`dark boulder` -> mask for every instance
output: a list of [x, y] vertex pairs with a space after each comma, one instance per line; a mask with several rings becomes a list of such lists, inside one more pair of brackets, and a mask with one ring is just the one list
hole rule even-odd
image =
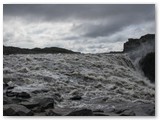
[[39, 104], [40, 104], [43, 109], [52, 108], [54, 108], [54, 99], [50, 98], [45, 98], [41, 100]]
[[140, 60], [139, 65], [140, 63], [141, 68], [143, 71], [146, 77], [148, 77], [149, 80], [153, 83], [155, 83], [155, 52], [150, 52], [152, 53], [148, 53], [144, 58]]
[[74, 96], [69, 99], [72, 100], [81, 100], [83, 98], [81, 96], [77, 95]]
[[109, 116], [109, 115], [104, 113], [98, 112], [93, 112], [93, 115], [96, 116]]
[[33, 110], [33, 111], [38, 112], [44, 112], [45, 110], [50, 108], [53, 109], [54, 107], [55, 102], [53, 98], [47, 97], [45, 98], [38, 98], [34, 99], [33, 103], [34, 102], [38, 104], [40, 105], [38, 106], [36, 106]]
[[8, 97], [12, 97], [16, 96], [17, 93], [10, 91], [7, 90], [6, 93], [7, 98]]
[[4, 105], [3, 108], [3, 115], [6, 116], [31, 116], [34, 114], [30, 111], [32, 110], [30, 110], [24, 106], [15, 104], [6, 104], [8, 105]]
[[93, 115], [96, 116], [110, 116], [108, 114], [104, 113], [104, 111], [99, 109], [95, 110], [93, 110]]
[[3, 96], [3, 105], [7, 104], [11, 104], [12, 102], [10, 98], [5, 96]]
[[31, 109], [37, 106], [38, 106], [40, 105], [36, 102], [21, 102], [20, 104], [28, 108], [29, 109]]
[[3, 116], [18, 116], [18, 115], [14, 109], [9, 107], [7, 108], [6, 109], [4, 105], [3, 112]]
[[29, 93], [25, 92], [14, 92], [11, 90], [7, 90], [6, 92], [6, 96], [11, 97], [15, 97], [15, 95], [18, 99], [19, 97], [22, 98], [30, 98], [31, 97]]
[[39, 113], [34, 113], [34, 116], [46, 116], [45, 113], [46, 112], [37, 112]]
[[53, 109], [47, 109], [45, 110], [45, 114], [48, 116], [65, 116], [69, 114], [70, 113], [76, 109], [72, 108], [66, 108], [68, 107], [62, 108], [57, 107]]
[[106, 113], [111, 115], [113, 113], [119, 116], [154, 116], [155, 114], [155, 105], [150, 103], [138, 102], [123, 102], [125, 103], [115, 104], [115, 106], [114, 111], [110, 112], [105, 111], [105, 113], [108, 112]]
[[155, 106], [156, 105], [152, 104], [142, 103], [144, 104], [140, 103], [137, 105], [135, 105], [133, 109], [137, 117], [138, 116], [155, 116]]
[[77, 110], [73, 111], [66, 116], [93, 116], [93, 114], [92, 110], [86, 109], [79, 109], [81, 110]]
[[135, 116], [136, 115], [133, 110], [127, 110], [123, 111], [120, 115], [121, 116]]
[[28, 100], [24, 98], [19, 98], [16, 97], [12, 98], [12, 103], [20, 104], [18, 103], [22, 102], [28, 102]]
[[25, 92], [21, 92], [19, 93], [18, 94], [17, 92], [16, 97], [26, 98], [30, 98], [31, 97], [29, 93]]
[[8, 90], [14, 89], [15, 86], [8, 86], [7, 89]]
[[7, 88], [8, 87], [10, 86], [6, 83], [3, 83], [3, 89]]
[[46, 110], [45, 115], [48, 116], [61, 116], [61, 114], [57, 113], [53, 110]]

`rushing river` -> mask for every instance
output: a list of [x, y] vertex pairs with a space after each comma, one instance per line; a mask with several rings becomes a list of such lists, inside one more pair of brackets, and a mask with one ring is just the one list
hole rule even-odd
[[[59, 94], [61, 100], [57, 99], [56, 102], [56, 106], [63, 108], [69, 108], [86, 107], [92, 109], [100, 109], [112, 107], [114, 108], [115, 106], [107, 103], [130, 102], [134, 103], [140, 101], [140, 102], [154, 104], [155, 102], [155, 88], [154, 84], [151, 84], [147, 78], [143, 75], [141, 71], [136, 68], [132, 63], [128, 56], [124, 54], [30, 54], [26, 55], [3, 55], [3, 74], [4, 82], [16, 87], [12, 90], [16, 92], [23, 91], [31, 94], [30, 102], [32, 99], [47, 96], [51, 96], [55, 94]], [[76, 95], [81, 97], [83, 99], [74, 101], [70, 99], [72, 97]], [[40, 92], [34, 92], [38, 90]]]

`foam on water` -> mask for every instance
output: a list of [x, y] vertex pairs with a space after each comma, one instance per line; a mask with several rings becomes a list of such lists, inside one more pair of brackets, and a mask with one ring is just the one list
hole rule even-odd
[[[97, 54], [93, 55], [89, 54], [40, 54], [36, 55], [3, 55], [4, 63], [4, 67], [3, 72], [4, 78], [4, 82], [9, 82], [17, 86], [14, 90], [21, 91], [26, 91], [31, 92], [35, 90], [46, 89], [50, 90], [48, 92], [37, 94], [32, 94], [34, 97], [39, 96], [51, 95], [54, 93], [59, 93], [62, 97], [64, 101], [57, 103], [57, 106], [66, 107], [80, 107], [84, 106], [91, 107], [98, 107], [96, 108], [104, 107], [108, 102], [128, 101], [141, 101], [151, 103], [155, 103], [155, 91], [154, 84], [151, 84], [147, 78], [145, 77], [136, 69], [127, 55], [123, 54]], [[68, 99], [74, 95], [80, 95], [83, 99], [79, 101], [72, 101]]]

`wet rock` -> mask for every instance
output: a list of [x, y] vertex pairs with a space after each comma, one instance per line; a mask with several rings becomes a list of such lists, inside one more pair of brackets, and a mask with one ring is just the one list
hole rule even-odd
[[27, 100], [23, 98], [18, 98], [14, 97], [16, 98], [12, 98], [13, 103], [18, 103], [19, 104], [21, 102], [27, 102]]
[[93, 114], [92, 110], [86, 109], [79, 109], [81, 110], [77, 110], [73, 111], [66, 116], [93, 116]]
[[19, 93], [18, 94], [17, 92], [16, 97], [29, 98], [31, 97], [29, 93], [25, 92], [21, 92]]
[[14, 109], [9, 107], [7, 108], [6, 109], [4, 105], [3, 112], [3, 116], [18, 116], [18, 115]]
[[155, 116], [155, 105], [153, 104], [140, 103], [136, 105], [135, 105], [133, 109], [137, 117], [138, 116]]
[[71, 96], [70, 100], [81, 100], [83, 98], [80, 96], [76, 95], [72, 97]]
[[116, 114], [120, 114], [124, 112], [126, 110], [124, 109], [119, 109], [121, 108], [117, 109], [114, 111]]
[[41, 112], [39, 111], [43, 112], [46, 110], [44, 109], [54, 108], [54, 106], [55, 102], [53, 98], [47, 97], [45, 98], [38, 98], [34, 99], [34, 102], [38, 103], [40, 105], [32, 110], [36, 111], [34, 112]]
[[7, 90], [6, 92], [6, 96], [11, 97], [16, 97], [14, 96], [18, 97], [25, 98], [30, 98], [31, 97], [29, 93], [25, 92], [14, 92], [11, 90]]
[[57, 107], [53, 109], [50, 110], [55, 113], [51, 113], [53, 114], [57, 114], [61, 116], [65, 116], [69, 114], [70, 113], [76, 109], [72, 108], [65, 108], [67, 107], [63, 108]]
[[119, 103], [119, 105], [114, 104], [115, 106], [115, 110], [113, 112], [118, 115], [123, 116], [154, 116], [155, 114], [155, 105], [150, 103], [138, 102], [130, 102], [126, 103]]
[[4, 105], [3, 108], [3, 115], [6, 116], [31, 116], [34, 114], [30, 111], [32, 110], [30, 110], [24, 106], [15, 104], [7, 104], [9, 105]]
[[8, 86], [7, 89], [8, 90], [14, 89], [15, 86]]
[[35, 102], [21, 102], [20, 104], [30, 109], [31, 109], [39, 105], [39, 103]]
[[135, 116], [136, 115], [133, 110], [126, 110], [119, 115], [121, 116]]
[[46, 116], [45, 113], [46, 112], [37, 112], [39, 113], [34, 113], [34, 116]]
[[10, 91], [6, 91], [6, 96], [8, 97], [12, 97], [16, 96], [17, 93]]
[[3, 105], [7, 104], [11, 104], [10, 103], [7, 99], [4, 100], [3, 98]]
[[93, 115], [96, 116], [109, 116], [109, 115], [104, 113], [104, 111], [100, 109], [95, 109], [97, 110], [93, 110]]
[[99, 83], [93, 87], [97, 88], [102, 88], [104, 86], [100, 83]]
[[7, 83], [3, 83], [3, 89], [7, 88], [9, 85]]
[[61, 97], [62, 96], [58, 93], [54, 93], [55, 96]]
[[141, 59], [139, 63], [146, 77], [148, 77], [151, 82], [154, 83], [155, 83], [155, 52], [150, 52], [152, 53], [148, 53], [143, 59]]
[[93, 115], [96, 116], [108, 116], [110, 115], [100, 112], [93, 112]]
[[100, 109], [95, 109], [97, 110], [93, 110], [93, 112], [99, 112], [103, 113], [104, 111]]
[[10, 97], [3, 96], [3, 105], [7, 104], [11, 104], [12, 103], [11, 99], [8, 98]]
[[43, 98], [45, 99], [41, 100], [40, 104], [42, 108], [46, 109], [49, 108], [54, 108], [54, 99], [50, 98]]
[[46, 116], [61, 116], [61, 114], [57, 113], [53, 110], [46, 110], [45, 113]]
[[[147, 107], [148, 109], [146, 111], [147, 114], [151, 116], [155, 116], [155, 107], [153, 106]], [[144, 107], [144, 109], [145, 109], [145, 108]]]
[[39, 113], [44, 112], [44, 108], [43, 110], [40, 106], [35, 106], [37, 107], [32, 108], [32, 111], [35, 113]]

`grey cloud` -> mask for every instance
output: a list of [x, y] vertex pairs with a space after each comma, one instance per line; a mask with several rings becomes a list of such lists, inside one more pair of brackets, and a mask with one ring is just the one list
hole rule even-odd
[[[69, 4], [64, 5], [48, 4], [43, 5], [31, 4], [24, 5], [22, 4], [7, 4], [5, 5], [4, 6], [4, 18], [5, 20], [5, 16], [10, 17], [19, 17], [26, 18], [29, 22], [33, 22], [34, 20], [45, 21], [59, 21], [63, 22], [67, 21], [72, 22], [77, 19], [81, 21], [81, 25], [74, 28], [74, 25], [73, 27], [73, 31], [84, 32], [86, 32], [82, 34], [87, 37], [92, 37], [107, 36], [115, 33], [121, 30], [127, 26], [135, 24], [139, 24], [143, 22], [152, 21], [154, 21], [155, 17], [155, 9], [153, 4], [122, 4], [123, 5], [118, 4], [112, 5], [114, 4], [97, 4], [99, 5], [90, 4], [86, 5], [78, 4], [73, 5]], [[89, 22], [92, 21], [99, 23], [97, 25], [93, 24]], [[83, 23], [84, 19], [88, 21], [88, 23]], [[101, 23], [102, 21], [103, 19], [103, 24]]]
[[[93, 19], [97, 19], [109, 17], [114, 16], [128, 15], [141, 14], [145, 14], [142, 16], [145, 16], [151, 13], [151, 11], [154, 15], [154, 6], [153, 4], [149, 5], [145, 4], [121, 4], [123, 5], [118, 4], [112, 5], [114, 4], [96, 4], [98, 5], [92, 4], [85, 4], [87, 5], [79, 4], [64, 4], [66, 5], [61, 4], [55, 5], [57, 4], [42, 4], [44, 5], [38, 4], [4, 4], [4, 16], [9, 16], [24, 17], [28, 17], [32, 18], [31, 20], [35, 19], [56, 20], [64, 21], [68, 19], [88, 19], [92, 20]], [[152, 20], [152, 15], [151, 18]]]
[[82, 31], [83, 36], [88, 37], [94, 38], [97, 37], [105, 36], [109, 36], [113, 34], [117, 34], [115, 33], [121, 31], [124, 29], [129, 26], [135, 25], [139, 25], [147, 22], [154, 22], [155, 17], [154, 13], [150, 12], [144, 11], [144, 13], [139, 12], [139, 13], [134, 14], [128, 13], [129, 14], [124, 14], [112, 17], [108, 20], [107, 18], [103, 19], [103, 22], [99, 22], [97, 21], [98, 24], [94, 25], [96, 24], [87, 23], [87, 24], [85, 23], [75, 27], [74, 29], [73, 27], [73, 31], [81, 32]]
[[74, 5], [68, 4], [22, 4], [3, 4], [4, 32], [4, 44], [9, 45], [14, 45], [26, 47], [46, 47], [51, 46], [64, 47], [75, 51], [84, 52], [100, 52], [112, 50], [122, 50], [122, 44], [126, 41], [128, 37], [135, 37], [149, 33], [155, 33], [155, 4], [92, 4], [78, 4]]
[[66, 37], [63, 39], [68, 40], [76, 40], [80, 39], [80, 36], [68, 36], [70, 37]]

